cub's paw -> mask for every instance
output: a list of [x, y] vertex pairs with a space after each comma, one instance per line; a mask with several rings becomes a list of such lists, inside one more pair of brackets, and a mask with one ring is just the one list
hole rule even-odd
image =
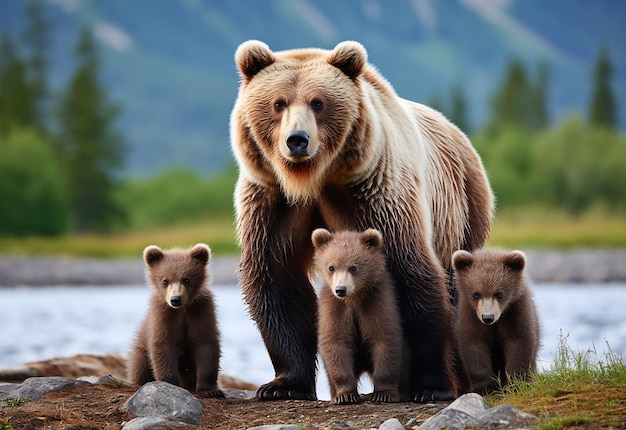
[[399, 394], [388, 391], [378, 391], [367, 395], [364, 399], [374, 402], [379, 402], [388, 403], [399, 402]]
[[196, 392], [196, 396], [202, 398], [223, 398], [225, 397], [224, 392], [220, 389], [211, 389], [209, 390], [200, 390]]
[[457, 397], [450, 391], [444, 390], [426, 389], [418, 390], [412, 397], [414, 402], [421, 403], [425, 403], [431, 401], [446, 401], [453, 400]]
[[362, 400], [358, 393], [354, 392], [349, 392], [351, 393], [345, 393], [334, 397], [331, 402], [332, 404], [336, 404], [340, 405], [345, 404], [354, 404], [362, 402]]
[[256, 397], [260, 400], [282, 400], [286, 399], [303, 400], [317, 400], [317, 399], [314, 387], [306, 387], [302, 384], [291, 383], [279, 378], [277, 378], [272, 381], [259, 387], [256, 393]]

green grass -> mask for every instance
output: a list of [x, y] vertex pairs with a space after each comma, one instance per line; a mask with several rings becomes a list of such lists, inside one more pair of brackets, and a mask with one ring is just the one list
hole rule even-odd
[[6, 398], [2, 400], [2, 403], [4, 407], [18, 407], [28, 402], [29, 400], [25, 398]]
[[607, 342], [607, 350], [599, 354], [594, 347], [586, 351], [580, 352], [573, 351], [567, 344], [567, 336], [561, 336], [558, 349], [551, 368], [536, 374], [531, 381], [518, 381], [500, 392], [487, 396], [487, 402], [492, 405], [512, 404], [524, 411], [534, 414], [540, 418], [541, 422], [537, 429], [546, 430], [566, 429], [571, 427], [578, 428], [611, 428], [618, 427], [626, 422], [626, 367], [622, 355], [614, 354]]
[[[0, 237], [0, 254], [13, 254], [30, 256], [41, 255], [64, 255], [101, 258], [134, 257], [140, 255], [145, 246], [152, 244], [167, 248], [175, 246], [189, 246], [201, 241], [207, 243], [216, 255], [232, 255], [240, 253], [236, 242], [234, 220], [232, 216], [220, 216], [187, 222], [180, 222], [168, 227], [154, 227], [104, 235], [93, 234], [69, 235], [58, 237]], [[581, 247], [626, 248], [626, 217], [621, 214], [612, 214], [599, 211], [576, 217], [570, 217], [554, 210], [538, 209], [529, 210], [508, 210], [497, 213], [488, 245], [509, 248], [555, 248], [566, 249]]]

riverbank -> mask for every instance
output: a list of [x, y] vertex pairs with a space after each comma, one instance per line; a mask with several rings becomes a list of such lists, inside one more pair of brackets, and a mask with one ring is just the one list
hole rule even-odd
[[[0, 255], [0, 287], [29, 286], [80, 285], [136, 285], [145, 283], [145, 267], [141, 258], [125, 259], [89, 259], [69, 257], [25, 257], [6, 255]], [[626, 281], [626, 249], [592, 249], [558, 250], [531, 249], [525, 250], [528, 260], [528, 271], [533, 281], [540, 283], [601, 283]], [[213, 284], [236, 284], [237, 277], [238, 256], [215, 256], [211, 262], [210, 270]]]

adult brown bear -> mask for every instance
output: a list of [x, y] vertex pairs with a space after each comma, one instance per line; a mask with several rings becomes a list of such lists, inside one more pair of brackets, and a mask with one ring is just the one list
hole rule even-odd
[[489, 233], [494, 200], [481, 161], [465, 135], [439, 113], [427, 107], [398, 97], [389, 83], [369, 64], [364, 46], [354, 41], [341, 42], [333, 50], [305, 49], [274, 52], [263, 42], [249, 41], [241, 44], [234, 55], [242, 81], [231, 117], [231, 143], [240, 171], [235, 193], [238, 238], [241, 244], [240, 283], [251, 317], [256, 321], [275, 368], [275, 379], [259, 388], [257, 395], [259, 399], [315, 398], [316, 346], [316, 296], [308, 276], [312, 260], [311, 231], [320, 226], [332, 231], [378, 229], [385, 238], [385, 253], [401, 307], [403, 330], [411, 351], [410, 394], [415, 401], [450, 399], [458, 395], [458, 382], [453, 367], [453, 332], [454, 312], [446, 288], [446, 272], [455, 249], [480, 249]]

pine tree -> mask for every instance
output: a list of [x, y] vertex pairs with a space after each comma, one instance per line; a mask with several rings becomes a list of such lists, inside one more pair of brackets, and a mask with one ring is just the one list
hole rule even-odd
[[31, 88], [31, 94], [34, 112], [35, 127], [43, 132], [46, 128], [46, 111], [48, 103], [47, 99], [49, 94], [46, 77], [48, 68], [48, 62], [45, 54], [50, 50], [49, 34], [50, 24], [45, 18], [42, 4], [40, 0], [32, 0], [27, 6], [25, 11], [26, 15], [26, 26], [22, 35], [22, 39], [27, 49], [27, 57], [25, 61], [27, 79]]
[[616, 128], [617, 124], [617, 102], [613, 91], [612, 84], [613, 67], [608, 49], [603, 46], [600, 50], [594, 67], [592, 97], [589, 113], [589, 120], [592, 125], [600, 126], [612, 129]]
[[460, 85], [454, 85], [452, 89], [451, 100], [451, 105], [450, 120], [461, 129], [464, 133], [468, 134], [470, 133], [469, 124], [467, 120], [467, 113], [465, 96], [462, 89]]
[[73, 213], [73, 228], [77, 231], [95, 230], [100, 231], [108, 229], [113, 221], [123, 216], [121, 208], [114, 198], [117, 174], [123, 163], [125, 144], [122, 138], [114, 128], [114, 123], [120, 112], [118, 106], [109, 100], [105, 90], [99, 81], [100, 64], [92, 34], [89, 29], [83, 29], [75, 50], [78, 67], [62, 97], [58, 108], [59, 132], [55, 142], [64, 171]]
[[546, 128], [549, 124], [549, 116], [547, 102], [549, 87], [549, 67], [547, 61], [543, 61], [539, 63], [535, 82], [531, 85], [529, 105], [529, 126], [532, 131], [540, 131]]
[[503, 128], [512, 126], [523, 128], [527, 127], [529, 120], [529, 85], [526, 71], [522, 63], [517, 60], [512, 60], [508, 67], [503, 83], [499, 91], [495, 96], [492, 103], [492, 116], [490, 126], [490, 130], [499, 130]]
[[0, 133], [6, 133], [9, 129], [17, 127], [23, 127], [32, 125], [35, 117], [35, 112], [32, 100], [32, 90], [26, 79], [26, 69], [24, 63], [17, 54], [13, 40], [9, 34], [5, 33], [0, 41]]

